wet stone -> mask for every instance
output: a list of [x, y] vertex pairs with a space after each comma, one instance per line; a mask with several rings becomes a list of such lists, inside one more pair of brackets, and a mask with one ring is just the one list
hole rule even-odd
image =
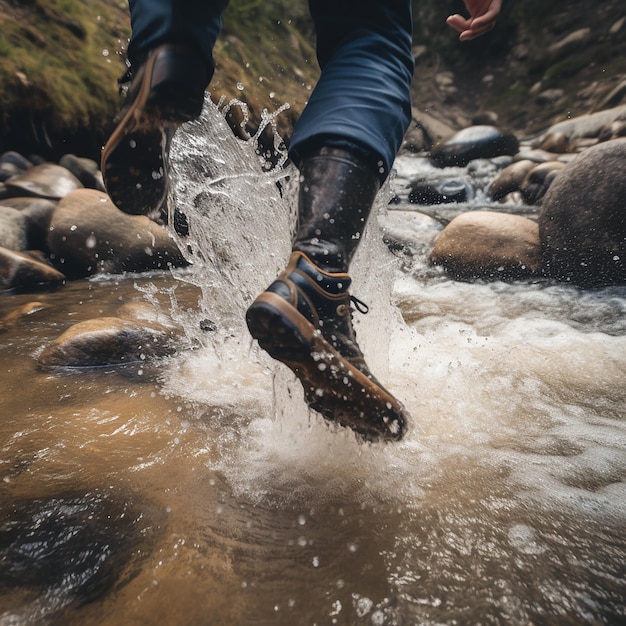
[[155, 324], [149, 325], [115, 317], [104, 317], [81, 322], [71, 327], [44, 349], [38, 360], [39, 364], [46, 367], [95, 367], [109, 365], [119, 365], [144, 361], [173, 354], [175, 350], [171, 330]]
[[514, 162], [502, 170], [490, 185], [487, 192], [489, 197], [494, 200], [500, 200], [512, 192], [518, 191], [529, 172], [536, 166], [536, 162], [525, 159], [523, 160]]
[[473, 197], [474, 193], [471, 185], [464, 180], [455, 179], [440, 181], [433, 183], [427, 179], [419, 179], [412, 182], [410, 188], [408, 198], [410, 203], [419, 204], [440, 204], [456, 202], [464, 202]]
[[17, 176], [31, 168], [33, 164], [19, 153], [13, 151], [9, 151], [0, 156], [0, 182], [4, 182], [10, 178]]
[[[153, 546], [163, 515], [158, 508], [145, 503], [140, 506], [97, 490], [79, 494], [66, 494], [9, 502], [0, 513], [0, 585], [3, 589], [3, 609], [11, 611], [14, 618], [20, 618], [24, 597], [32, 596], [33, 601], [43, 594], [56, 598], [56, 611], [75, 603], [79, 604], [95, 600], [114, 588], [127, 582], [139, 572], [140, 565]], [[17, 619], [14, 623], [32, 623], [26, 619]]]
[[504, 155], [515, 155], [519, 149], [519, 142], [514, 135], [505, 133], [493, 126], [482, 125], [465, 128], [446, 140], [438, 144], [431, 152], [431, 162], [440, 167], [449, 167], [454, 166], [463, 167], [475, 159], [488, 159]]
[[24, 249], [38, 249], [43, 251], [47, 251], [47, 234], [53, 212], [56, 206], [55, 202], [47, 199], [30, 197], [14, 197], [3, 200], [0, 200], [0, 213], [5, 206], [18, 210], [26, 221], [26, 240]]
[[43, 262], [23, 253], [0, 248], [0, 289], [25, 292], [60, 286], [65, 282], [66, 276], [59, 271]]
[[27, 248], [27, 221], [25, 216], [19, 211], [11, 207], [4, 206], [0, 206], [0, 246], [11, 250], [22, 251]]
[[537, 275], [541, 270], [541, 254], [537, 223], [521, 216], [487, 211], [472, 211], [460, 215], [451, 221], [438, 238], [430, 256], [430, 261], [435, 265], [442, 265], [450, 274], [463, 279], [482, 278], [490, 280], [513, 280]]
[[34, 301], [19, 307], [3, 316], [0, 320], [0, 332], [6, 332], [20, 323], [27, 318], [50, 308], [51, 306], [42, 302]]
[[166, 230], [145, 216], [130, 216], [117, 209], [106, 194], [92, 189], [81, 189], [73, 192], [59, 202], [52, 216], [47, 242], [55, 264], [68, 275], [74, 277], [86, 276], [100, 272], [119, 273], [126, 271], [139, 272], [154, 269], [167, 269], [172, 266], [181, 266], [187, 264], [176, 243]]
[[540, 164], [531, 169], [520, 186], [519, 190], [523, 199], [526, 204], [533, 205], [540, 204], [550, 186], [557, 176], [566, 166], [563, 162], [556, 161], [549, 162]]
[[64, 197], [74, 190], [84, 187], [79, 180], [65, 168], [59, 165], [50, 163], [45, 163], [31, 168], [19, 176], [6, 181], [7, 189], [15, 195], [30, 196], [57, 200]]
[[69, 171], [79, 180], [84, 187], [98, 190], [105, 191], [102, 175], [97, 162], [91, 159], [77, 156], [73, 154], [65, 154], [59, 161], [59, 165], [66, 168]]
[[615, 139], [588, 149], [563, 169], [550, 187], [544, 198], [539, 218], [539, 232], [544, 254], [544, 263], [549, 274], [556, 278], [586, 285], [626, 284], [626, 178], [624, 174], [626, 167], [626, 139]]

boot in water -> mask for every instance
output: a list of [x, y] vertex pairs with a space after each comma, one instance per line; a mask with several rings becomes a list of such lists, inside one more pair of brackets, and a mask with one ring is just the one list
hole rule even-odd
[[371, 373], [357, 342], [352, 323], [352, 304], [361, 312], [367, 312], [367, 306], [349, 294], [351, 280], [347, 273], [329, 273], [318, 267], [302, 252], [294, 251], [286, 269], [255, 301], [247, 311], [246, 318], [250, 332], [268, 354], [289, 367], [302, 383], [307, 403], [326, 419], [351, 429], [366, 441], [398, 441], [405, 433], [409, 416], [402, 405]]

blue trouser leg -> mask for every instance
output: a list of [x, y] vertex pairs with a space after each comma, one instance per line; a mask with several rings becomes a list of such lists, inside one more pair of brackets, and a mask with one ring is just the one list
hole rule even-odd
[[129, 58], [131, 62], [141, 62], [143, 55], [162, 43], [184, 43], [196, 47], [206, 57], [212, 76], [214, 69], [212, 51], [222, 26], [221, 14], [229, 0], [129, 0], [131, 19], [132, 37], [129, 47]]
[[323, 72], [295, 128], [290, 148], [290, 155], [297, 164], [311, 150], [323, 145], [347, 148], [352, 143], [374, 156], [381, 180], [386, 179], [411, 119], [410, 88], [414, 65], [411, 49], [412, 37], [411, 5], [409, 0], [310, 0], [309, 4], [317, 33], [317, 56]]
[[[317, 56], [323, 72], [294, 130], [289, 154], [297, 165], [307, 153], [323, 145], [355, 150], [375, 164], [383, 181], [388, 174], [411, 118], [410, 87], [413, 71], [413, 59], [411, 51], [412, 21], [410, 0], [308, 0], [317, 33]], [[144, 53], [165, 42], [185, 42], [196, 46], [206, 58], [212, 72], [214, 67], [212, 51], [221, 28], [221, 13], [229, 0], [129, 0], [133, 36], [128, 50], [131, 61], [139, 60]]]

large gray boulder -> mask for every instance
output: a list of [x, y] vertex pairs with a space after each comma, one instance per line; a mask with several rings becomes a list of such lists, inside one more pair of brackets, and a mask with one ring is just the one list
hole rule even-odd
[[166, 230], [145, 216], [130, 216], [117, 209], [106, 194], [93, 189], [81, 189], [71, 193], [59, 202], [53, 214], [48, 235], [48, 244], [53, 262], [71, 277], [84, 276], [101, 272], [107, 273], [138, 272], [185, 265], [186, 261], [175, 242]]
[[539, 218], [539, 232], [546, 272], [553, 277], [587, 286], [626, 283], [626, 169], [626, 139], [617, 139], [591, 147], [580, 155], [558, 174], [544, 197]]

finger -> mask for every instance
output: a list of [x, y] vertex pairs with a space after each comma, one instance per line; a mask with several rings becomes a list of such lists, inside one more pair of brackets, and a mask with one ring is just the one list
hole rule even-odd
[[459, 14], [455, 14], [448, 17], [446, 21], [447, 25], [460, 32], [462, 32], [470, 29], [472, 23], [471, 19], [467, 19]]
[[491, 30], [494, 26], [494, 24], [489, 24], [491, 25], [486, 25], [481, 28], [477, 29], [473, 27], [462, 32], [459, 37], [461, 41], [467, 41], [478, 37]]
[[472, 27], [475, 27], [477, 29], [483, 26], [488, 25], [493, 26], [499, 13], [492, 9], [485, 14], [477, 17], [472, 20]]

